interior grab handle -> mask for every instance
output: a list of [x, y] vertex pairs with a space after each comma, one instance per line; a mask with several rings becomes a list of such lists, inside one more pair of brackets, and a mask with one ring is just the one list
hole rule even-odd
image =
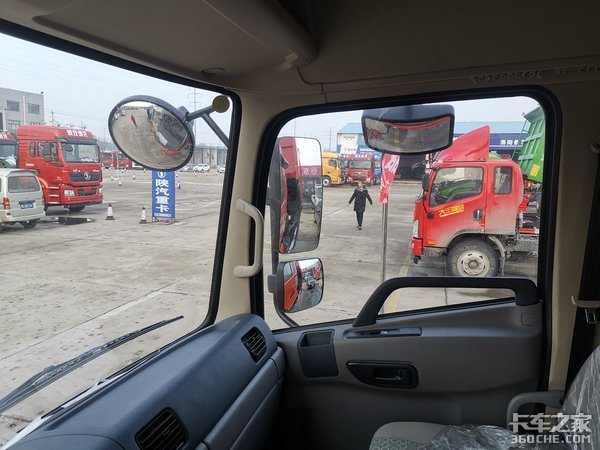
[[260, 211], [251, 204], [241, 199], [236, 199], [236, 208], [241, 212], [249, 216], [254, 220], [255, 226], [254, 249], [254, 263], [250, 266], [236, 266], [234, 269], [234, 275], [239, 278], [248, 278], [257, 275], [262, 268], [262, 264], [263, 254], [262, 250], [264, 230], [264, 220]]

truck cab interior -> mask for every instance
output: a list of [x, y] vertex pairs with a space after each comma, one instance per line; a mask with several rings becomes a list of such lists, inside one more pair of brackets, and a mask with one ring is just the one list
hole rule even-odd
[[[533, 446], [550, 442], [568, 448], [595, 448], [600, 445], [599, 393], [586, 391], [587, 400], [566, 411], [568, 420], [584, 415], [584, 427], [566, 430], [515, 424], [513, 414], [556, 419], [567, 390], [578, 396], [582, 385], [598, 378], [587, 359], [592, 352], [600, 297], [599, 182], [600, 121], [596, 112], [600, 95], [600, 40], [596, 34], [600, 4], [589, 2], [383, 2], [287, 0], [123, 1], [59, 0], [0, 0], [0, 33], [121, 68], [225, 96], [231, 105], [226, 170], [223, 179], [212, 272], [205, 285], [208, 305], [189, 332], [110, 375], [15, 431], [6, 449], [308, 449], [447, 448], [508, 448], [522, 442], [506, 436], [531, 434]], [[279, 137], [303, 119], [353, 111], [496, 100], [512, 105], [525, 98], [533, 101], [524, 114], [541, 105], [545, 118], [544, 180], [540, 198], [539, 245], [531, 276], [454, 277], [397, 271], [361, 290], [343, 286], [364, 274], [349, 263], [329, 261], [326, 221], [336, 219], [315, 183], [307, 201], [313, 205], [316, 239], [302, 235], [305, 222], [280, 228], [282, 211], [286, 187], [274, 181], [273, 174], [285, 181], [290, 171], [280, 159]], [[295, 310], [283, 302], [290, 274], [308, 302]], [[435, 297], [443, 290], [446, 303], [395, 310], [389, 305]], [[186, 140], [175, 151], [184, 156], [170, 167], [157, 165], [156, 170], [179, 169], [188, 163], [193, 149]], [[339, 302], [311, 298], [334, 288], [334, 275], [340, 281]], [[146, 99], [161, 114], [171, 112], [181, 128], [189, 125], [168, 105]], [[109, 115], [113, 132], [118, 123], [137, 124], [117, 108]], [[144, 157], [124, 138], [122, 149], [138, 164]], [[289, 230], [293, 236], [284, 246], [270, 242]], [[283, 278], [283, 265], [298, 260], [298, 264]], [[447, 301], [453, 297], [476, 296], [477, 300]], [[492, 240], [488, 245], [495, 254], [501, 245]], [[344, 301], [361, 306], [344, 310]], [[325, 197], [341, 190], [327, 187]], [[363, 250], [378, 255], [380, 248]]]

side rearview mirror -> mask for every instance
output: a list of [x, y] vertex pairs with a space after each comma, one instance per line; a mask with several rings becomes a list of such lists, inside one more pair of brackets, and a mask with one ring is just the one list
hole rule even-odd
[[424, 192], [428, 192], [429, 191], [429, 187], [430, 177], [429, 173], [424, 173], [422, 180], [422, 189]]
[[324, 281], [323, 266], [320, 259], [311, 259], [282, 262], [278, 264], [276, 277], [277, 281], [277, 285], [275, 293], [275, 301], [276, 307], [280, 312], [291, 313], [302, 311], [313, 307], [319, 304], [322, 298]]
[[454, 109], [451, 105], [412, 105], [368, 110], [363, 111], [362, 120], [363, 135], [366, 143], [372, 149], [386, 153], [399, 154], [414, 154], [436, 152], [448, 147], [453, 143]]
[[271, 226], [271, 240], [272, 252], [286, 254], [313, 250], [318, 246], [320, 234], [323, 197], [321, 147], [318, 140], [310, 138], [282, 137], [277, 140], [272, 159], [269, 177], [269, 199]]

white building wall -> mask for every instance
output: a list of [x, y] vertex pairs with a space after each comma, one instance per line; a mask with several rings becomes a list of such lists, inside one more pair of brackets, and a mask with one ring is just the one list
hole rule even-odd
[[17, 127], [25, 124], [30, 125], [45, 124], [44, 105], [44, 98], [43, 93], [33, 93], [4, 88], [0, 88], [0, 129], [15, 132]]

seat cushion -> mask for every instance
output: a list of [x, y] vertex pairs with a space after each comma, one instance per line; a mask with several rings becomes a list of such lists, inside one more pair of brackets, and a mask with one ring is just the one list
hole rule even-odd
[[371, 450], [403, 449], [406, 448], [416, 449], [415, 444], [430, 444], [434, 437], [447, 427], [445, 425], [421, 422], [391, 422], [380, 427], [374, 435], [369, 448]]
[[466, 449], [506, 450], [514, 448], [513, 433], [509, 430], [500, 427], [483, 425], [465, 425], [457, 426], [418, 422], [393, 422], [384, 425], [378, 429], [372, 439], [369, 450], [423, 450], [446, 449]]

